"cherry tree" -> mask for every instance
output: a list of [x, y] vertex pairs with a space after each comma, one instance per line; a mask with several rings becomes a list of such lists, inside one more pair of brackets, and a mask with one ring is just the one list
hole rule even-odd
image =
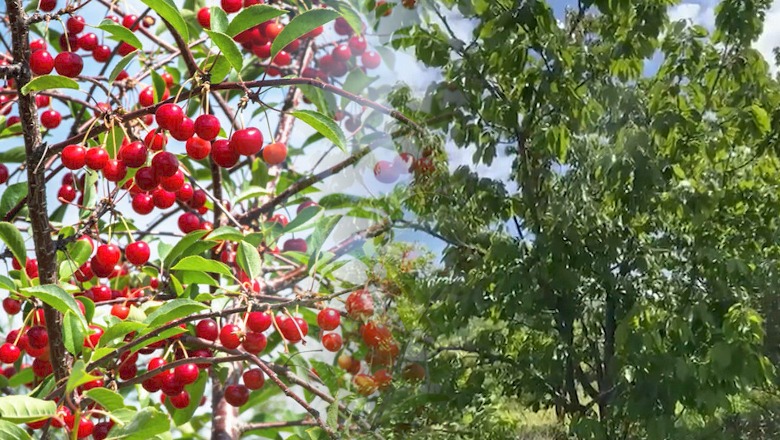
[[[374, 1], [362, 12], [346, 2], [225, 0], [213, 8], [200, 1], [144, 0], [119, 4], [105, 0], [23, 2], [7, 0], [1, 72], [7, 84], [0, 93], [0, 110], [5, 116], [0, 152], [0, 250], [8, 268], [0, 278], [4, 309], [9, 317], [1, 350], [0, 428], [3, 438], [201, 438], [230, 439], [282, 430], [311, 439], [372, 430], [363, 408], [391, 384], [403, 367], [401, 347], [385, 315], [389, 302], [373, 263], [376, 246], [388, 242], [398, 204], [335, 192], [370, 175], [390, 193], [398, 179], [415, 179], [434, 169], [429, 142], [419, 124], [377, 100], [387, 90], [373, 83], [384, 59], [366, 36], [366, 27], [391, 14], [393, 5]], [[416, 381], [425, 373], [412, 363], [403, 376]], [[378, 160], [378, 144], [390, 152]]]

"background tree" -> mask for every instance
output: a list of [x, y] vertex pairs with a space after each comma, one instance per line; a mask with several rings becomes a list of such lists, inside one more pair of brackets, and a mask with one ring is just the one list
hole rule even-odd
[[[200, 1], [143, 0], [126, 4], [97, 0], [61, 3], [45, 0], [29, 4], [8, 0], [3, 22], [11, 41], [0, 40], [7, 50], [0, 71], [7, 82], [0, 95], [5, 118], [0, 151], [0, 235], [3, 257], [10, 266], [0, 278], [4, 309], [10, 317], [0, 355], [4, 365], [0, 403], [0, 437], [6, 439], [53, 438], [136, 439], [195, 438], [234, 439], [244, 436], [333, 437], [370, 429], [362, 407], [393, 380], [386, 368], [400, 353], [391, 333], [371, 320], [383, 313], [383, 293], [369, 269], [376, 249], [370, 243], [389, 229], [386, 209], [348, 211], [350, 198], [328, 186], [342, 172], [357, 183], [366, 169], [381, 182], [393, 182], [410, 169], [405, 158], [393, 153], [389, 162], [375, 159], [376, 139], [421, 141], [422, 127], [374, 100], [382, 95], [372, 71], [382, 66], [382, 58], [363, 35], [365, 25], [383, 16], [391, 5], [367, 9], [336, 1], [223, 1], [213, 8]], [[350, 374], [334, 367], [334, 353], [346, 349], [368, 353], [370, 365], [343, 354], [338, 361]]]
[[[713, 425], [734, 402], [754, 396], [751, 390], [773, 391], [774, 366], [768, 357], [777, 351], [763, 316], [776, 316], [778, 184], [778, 86], [765, 59], [751, 45], [761, 33], [768, 2], [724, 1], [717, 6], [714, 32], [685, 21], [669, 22], [667, 1], [581, 2], [560, 21], [545, 1], [459, 1], [419, 2], [419, 22], [397, 31], [391, 39], [394, 47], [411, 49], [422, 62], [443, 72], [421, 100], [400, 89], [392, 102], [419, 121], [438, 115], [438, 133], [453, 145], [474, 150], [474, 160], [493, 167], [512, 162], [506, 179], [490, 179], [463, 167], [448, 173], [442, 163], [422, 184], [412, 185], [406, 198], [408, 226], [428, 232], [447, 244], [441, 268], [393, 275], [400, 293], [398, 316], [430, 377], [416, 389], [399, 387], [389, 396], [381, 417], [389, 435], [404, 439], [412, 433], [431, 438], [517, 438], [528, 423], [527, 410], [554, 409], [561, 426], [579, 439], [693, 438], [692, 424]], [[474, 31], [464, 37], [451, 22], [471, 24]]]

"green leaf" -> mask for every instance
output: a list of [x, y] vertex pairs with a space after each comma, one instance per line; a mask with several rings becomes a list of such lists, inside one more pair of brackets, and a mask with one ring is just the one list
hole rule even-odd
[[85, 318], [82, 314], [75, 299], [59, 286], [49, 284], [45, 285], [29, 287], [21, 290], [20, 294], [24, 296], [37, 298], [64, 314], [73, 313], [81, 324], [83, 329], [87, 329], [87, 323]]
[[110, 20], [105, 20], [96, 27], [110, 34], [115, 40], [124, 42], [137, 49], [142, 49], [143, 45], [142, 43], [131, 30]]
[[153, 83], [154, 97], [154, 102], [157, 103], [161, 101], [167, 88], [165, 81], [160, 74], [153, 70], [152, 69], [151, 74]]
[[219, 55], [210, 70], [211, 79], [210, 77], [211, 83], [218, 83], [222, 81], [230, 72], [231, 66], [230, 62], [222, 55]]
[[20, 264], [24, 267], [26, 260], [26, 252], [24, 239], [21, 233], [14, 224], [7, 222], [0, 222], [0, 240], [2, 240]]
[[99, 346], [108, 346], [115, 340], [121, 338], [132, 332], [141, 330], [146, 328], [148, 326], [142, 322], [130, 321], [125, 321], [112, 325], [108, 326], [104, 333], [99, 340]]
[[314, 263], [318, 258], [319, 251], [342, 217], [341, 215], [334, 215], [336, 216], [323, 217], [319, 219], [315, 227], [315, 229], [308, 241], [308, 250], [311, 256], [309, 263], [310, 271]]
[[56, 403], [53, 401], [48, 401], [27, 396], [17, 395], [12, 396], [6, 396], [0, 397], [0, 420], [3, 420], [14, 423], [22, 423], [36, 421], [46, 419], [54, 416], [56, 411]]
[[0, 151], [0, 163], [8, 164], [11, 163], [23, 163], [26, 158], [26, 151], [24, 146], [17, 146]]
[[13, 280], [10, 278], [4, 275], [0, 275], [0, 289], [4, 289], [9, 291], [10, 292], [15, 292], [16, 290], [16, 286]]
[[23, 86], [21, 90], [22, 94], [26, 95], [33, 91], [37, 91], [55, 89], [72, 89], [79, 90], [79, 84], [74, 80], [67, 77], [56, 75], [44, 75], [35, 78]]
[[225, 240], [234, 241], [238, 241], [242, 240], [244, 236], [241, 231], [234, 227], [228, 226], [223, 226], [213, 230], [207, 237], [209, 241], [221, 241]]
[[229, 276], [232, 275], [230, 268], [226, 265], [219, 261], [207, 259], [200, 256], [194, 255], [192, 256], [188, 256], [180, 260], [171, 270], [193, 271], [217, 273]]
[[30, 440], [32, 439], [28, 433], [23, 429], [15, 424], [4, 420], [0, 420], [0, 438], [7, 440]]
[[0, 213], [8, 213], [23, 199], [28, 195], [28, 189], [27, 182], [19, 182], [8, 186], [5, 190], [4, 190], [0, 199]]
[[284, 233], [290, 233], [311, 227], [311, 222], [323, 212], [323, 208], [316, 206], [311, 206], [304, 209], [291, 221], [287, 225], [284, 229]]
[[298, 110], [291, 113], [294, 117], [301, 120], [312, 127], [318, 132], [331, 141], [343, 151], [346, 151], [346, 138], [340, 127], [330, 118], [318, 112], [310, 110]]
[[71, 353], [75, 355], [79, 354], [83, 350], [84, 332], [79, 324], [78, 319], [73, 313], [66, 313], [63, 318], [63, 343], [66, 349]]
[[184, 298], [179, 298], [167, 302], [152, 313], [148, 315], [144, 323], [148, 325], [147, 329], [138, 333], [141, 335], [146, 334], [164, 324], [172, 321], [201, 311], [208, 308], [206, 305]]
[[77, 360], [73, 365], [69, 374], [67, 383], [66, 384], [66, 391], [69, 393], [74, 390], [79, 386], [100, 378], [99, 376], [93, 376], [86, 371], [86, 366], [83, 360]]
[[171, 414], [175, 425], [180, 426], [191, 421], [193, 415], [199, 406], [202, 397], [205, 391], [208, 379], [208, 375], [206, 371], [202, 371], [195, 383], [185, 386], [185, 390], [190, 394], [190, 404], [186, 407], [182, 409], [175, 409], [171, 404], [169, 399], [166, 399], [165, 405]]
[[196, 242], [202, 239], [203, 236], [208, 232], [203, 230], [198, 230], [190, 233], [181, 238], [177, 243], [167, 254], [164, 259], [164, 266], [170, 266], [178, 258], [184, 254], [186, 250]]
[[358, 35], [362, 34], [363, 28], [363, 23], [361, 18], [357, 11], [349, 4], [347, 2], [335, 0], [324, 0], [323, 3], [336, 9], [352, 28], [354, 32]]
[[137, 412], [133, 418], [127, 423], [122, 426], [116, 425], [110, 432], [106, 440], [148, 440], [154, 436], [170, 430], [170, 422], [166, 415], [154, 408], [148, 407]]
[[222, 8], [217, 6], [210, 7], [210, 30], [216, 32], [225, 33], [228, 28], [228, 18], [226, 13]]
[[253, 280], [261, 275], [262, 261], [260, 255], [256, 247], [244, 241], [240, 241], [238, 247], [236, 258], [236, 262], [243, 271]]
[[[230, 36], [233, 37], [244, 31], [262, 23], [287, 13], [287, 11], [268, 5], [255, 5], [242, 9], [232, 20], [228, 26], [225, 33]], [[214, 28], [214, 14], [212, 11], [212, 30], [219, 30]]]
[[[83, 207], [80, 211], [80, 218], [85, 219], [94, 212], [93, 209], [97, 201], [97, 193], [95, 184], [98, 180], [98, 173], [94, 171], [87, 171], [85, 174], [85, 179], [83, 196], [84, 196], [82, 205]], [[114, 128], [119, 127], [124, 136], [124, 132], [119, 124]], [[116, 133], [109, 132], [109, 135], [115, 135]], [[121, 144], [121, 140], [118, 142]]]
[[334, 429], [338, 427], [339, 402], [339, 400], [337, 399], [330, 403], [327, 409], [327, 417], [326, 422], [328, 426]]
[[107, 388], [101, 388], [94, 388], [85, 392], [86, 396], [94, 401], [108, 411], [114, 411], [125, 407], [123, 396]]
[[[136, 50], [126, 55], [115, 65], [110, 74], [108, 78], [108, 84], [113, 83], [117, 77], [133, 59], [138, 53], [138, 50]], [[115, 154], [110, 156], [115, 157]]]
[[771, 129], [771, 122], [768, 114], [765, 109], [760, 106], [756, 104], [752, 104], [750, 108], [753, 118], [754, 124], [761, 134], [767, 134]]
[[159, 14], [159, 16], [170, 24], [182, 38], [184, 42], [188, 42], [189, 38], [189, 34], [187, 25], [178, 8], [174, 3], [169, 0], [140, 0]]
[[305, 12], [293, 18], [284, 28], [274, 40], [271, 49], [271, 59], [273, 59], [280, 51], [286, 47], [293, 41], [322, 25], [334, 20], [340, 16], [338, 12], [328, 9], [317, 8]]
[[230, 64], [237, 72], [240, 72], [243, 66], [243, 57], [237, 45], [233, 39], [224, 33], [206, 30], [205, 31], [212, 41], [219, 49]]

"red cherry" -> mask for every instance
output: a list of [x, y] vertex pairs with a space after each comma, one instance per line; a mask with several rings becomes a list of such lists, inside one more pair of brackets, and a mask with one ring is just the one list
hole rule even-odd
[[114, 304], [111, 310], [111, 314], [121, 320], [125, 320], [129, 316], [130, 310], [128, 306], [121, 304]]
[[156, 131], [151, 131], [144, 137], [144, 144], [149, 148], [154, 151], [159, 151], [163, 150], [166, 145], [168, 140], [166, 135], [163, 133], [159, 133]]
[[242, 7], [242, 0], [221, 0], [221, 6], [224, 11], [228, 13], [234, 13], [239, 11]]
[[97, 248], [96, 257], [101, 264], [108, 266], [112, 266], [116, 265], [119, 261], [121, 257], [121, 252], [120, 248], [116, 245], [112, 244], [105, 244], [101, 245]]
[[176, 198], [176, 194], [172, 192], [167, 191], [161, 188], [157, 188], [152, 192], [152, 196], [154, 204], [157, 208], [162, 209], [166, 209], [171, 207], [175, 202]]
[[236, 165], [241, 155], [231, 146], [231, 142], [224, 140], [217, 140], [212, 143], [211, 148], [211, 159], [218, 165], [223, 168], [230, 168]]
[[346, 309], [348, 314], [355, 319], [359, 319], [362, 317], [367, 317], [372, 315], [374, 311], [373, 300], [371, 294], [367, 291], [362, 289], [351, 293], [347, 298], [346, 303]]
[[7, 167], [3, 164], [0, 163], [0, 184], [2, 184], [6, 183], [9, 177], [9, 171]]
[[193, 383], [198, 379], [199, 371], [198, 367], [193, 363], [189, 363], [178, 366], [174, 369], [174, 373], [177, 380], [185, 385]]
[[192, 187], [189, 183], [184, 183], [181, 187], [176, 193], [177, 199], [183, 202], [187, 202], [187, 201], [191, 200], [194, 194], [194, 191]]
[[58, 74], [68, 77], [73, 78], [79, 75], [83, 68], [83, 60], [78, 54], [71, 52], [60, 52], [54, 60], [54, 66]]
[[149, 260], [150, 254], [150, 248], [148, 244], [142, 241], [137, 241], [127, 245], [125, 251], [125, 255], [128, 261], [137, 266], [145, 264]]
[[133, 30], [137, 30], [140, 24], [140, 20], [139, 22], [137, 15], [130, 14], [123, 17], [122, 22], [122, 26], [129, 29]]
[[192, 199], [189, 204], [190, 208], [197, 209], [203, 207], [207, 199], [207, 195], [204, 190], [199, 189], [194, 191]]
[[375, 51], [367, 51], [362, 54], [361, 59], [363, 66], [368, 69], [374, 69], [378, 67], [381, 63], [381, 58], [379, 54]]
[[268, 59], [271, 55], [271, 48], [272, 44], [269, 40], [268, 42], [259, 45], [255, 45], [252, 47], [252, 51], [258, 58], [263, 59]]
[[188, 156], [193, 159], [198, 160], [203, 159], [207, 157], [211, 151], [211, 142], [208, 141], [196, 136], [193, 136], [187, 140], [185, 145]]
[[186, 234], [194, 231], [199, 229], [200, 225], [200, 220], [196, 214], [187, 212], [181, 215], [178, 220], [178, 226], [181, 231]]
[[114, 159], [110, 159], [103, 168], [102, 172], [105, 178], [109, 181], [114, 182], [118, 182], [125, 178], [127, 171], [125, 164], [121, 161]]
[[134, 182], [140, 190], [145, 191], [151, 191], [155, 189], [158, 185], [154, 171], [151, 167], [145, 166], [138, 169], [134, 178]]
[[174, 408], [181, 409], [188, 407], [190, 404], [190, 394], [186, 391], [182, 391], [178, 394], [167, 397], [170, 400], [171, 404]]
[[148, 154], [148, 149], [142, 142], [136, 141], [122, 146], [119, 150], [118, 157], [127, 167], [136, 168], [143, 166], [146, 162]]
[[249, 390], [246, 386], [242, 385], [231, 385], [226, 387], [224, 395], [225, 401], [232, 406], [237, 407], [241, 406], [247, 402], [249, 398]]
[[324, 330], [329, 331], [335, 330], [340, 324], [340, 320], [341, 318], [339, 312], [334, 309], [330, 308], [325, 308], [318, 313], [317, 318], [317, 322], [319, 327]]
[[61, 115], [58, 111], [54, 110], [47, 110], [42, 113], [40, 117], [41, 123], [45, 128], [49, 129], [53, 129], [59, 126], [62, 119]]
[[170, 133], [173, 138], [180, 141], [185, 141], [190, 138], [194, 135], [194, 122], [190, 118], [185, 116], [180, 124], [174, 128], [170, 129]]
[[39, 50], [32, 53], [30, 57], [30, 68], [32, 72], [36, 75], [46, 75], [52, 72], [54, 68], [55, 63], [53, 58], [50, 53], [44, 50]]
[[110, 158], [107, 151], [101, 147], [93, 147], [86, 150], [85, 157], [85, 163], [87, 167], [91, 169], [96, 171], [101, 170], [105, 167], [108, 162]]
[[220, 122], [216, 116], [209, 114], [202, 114], [194, 121], [194, 129], [199, 138], [209, 141], [213, 140], [219, 135], [220, 129]]
[[155, 119], [160, 127], [161, 129], [173, 130], [182, 124], [185, 116], [181, 107], [171, 103], [160, 105], [155, 113]]
[[197, 14], [197, 20], [202, 27], [206, 29], [210, 29], [210, 11], [208, 7], [202, 7]]
[[164, 71], [161, 75], [166, 85], [166, 86], [170, 87], [173, 86], [173, 81], [174, 83], [173, 76], [169, 73]]
[[61, 155], [62, 162], [65, 167], [71, 170], [77, 170], [84, 167], [86, 159], [86, 150], [80, 145], [71, 144], [63, 148]]
[[284, 28], [284, 25], [278, 22], [271, 22], [262, 28], [262, 32], [267, 39], [273, 41], [281, 32]]
[[109, 59], [111, 54], [111, 50], [108, 46], [104, 45], [100, 45], [92, 51], [93, 59], [96, 61], [101, 62], [105, 62]]
[[285, 339], [293, 343], [299, 341], [308, 334], [308, 325], [302, 318], [298, 317], [290, 318], [286, 316], [277, 317], [277, 322], [282, 335]]
[[220, 331], [219, 337], [221, 344], [225, 347], [230, 349], [234, 349], [238, 347], [241, 343], [240, 338], [238, 334], [241, 330], [237, 325], [229, 324], [222, 327]]
[[216, 341], [219, 334], [219, 330], [216, 322], [212, 319], [202, 319], [196, 326], [196, 336], [203, 339], [211, 341]]
[[283, 246], [283, 252], [291, 251], [303, 253], [307, 253], [307, 244], [305, 239], [299, 238], [294, 238], [286, 241]]
[[6, 297], [2, 302], [2, 305], [5, 312], [10, 315], [15, 315], [21, 311], [21, 301], [17, 300], [10, 297]]
[[165, 177], [173, 176], [178, 170], [179, 166], [179, 161], [173, 153], [167, 152], [159, 152], [152, 159], [151, 165], [154, 170], [156, 176]]
[[291, 64], [292, 60], [291, 55], [287, 52], [283, 50], [282, 49], [274, 58], [272, 62], [278, 66], [287, 66]]
[[348, 61], [352, 57], [352, 53], [349, 44], [343, 43], [338, 45], [333, 49], [332, 54], [333, 58], [340, 61]]
[[97, 35], [93, 33], [88, 33], [81, 36], [78, 41], [78, 47], [86, 51], [92, 51], [96, 49], [99, 45], [99, 41]]
[[355, 35], [351, 37], [348, 43], [350, 49], [352, 54], [359, 55], [363, 53], [367, 48], [367, 43], [366, 39], [362, 36]]
[[347, 21], [344, 18], [340, 17], [335, 20], [334, 25], [335, 32], [339, 35], [347, 36], [348, 35], [352, 35], [354, 31]]
[[263, 142], [263, 137], [261, 132], [256, 128], [248, 128], [246, 129], [239, 130], [232, 134], [230, 141], [230, 146], [239, 154], [246, 156], [257, 154], [261, 150]]
[[68, 32], [76, 34], [80, 33], [84, 30], [85, 24], [85, 19], [81, 16], [71, 16], [66, 23], [66, 27]]
[[8, 364], [14, 363], [19, 358], [21, 354], [21, 350], [15, 345], [11, 343], [5, 342], [0, 348], [0, 362]]
[[29, 278], [37, 278], [38, 276], [38, 263], [37, 259], [27, 259], [25, 266], [25, 271]]
[[341, 349], [342, 345], [342, 339], [340, 335], [336, 333], [330, 333], [323, 335], [321, 343], [325, 349], [331, 352], [335, 352]]
[[266, 348], [267, 342], [266, 336], [262, 333], [249, 331], [245, 335], [244, 340], [242, 343], [242, 347], [248, 352], [253, 354], [257, 354], [261, 352]]
[[272, 314], [265, 312], [250, 312], [247, 317], [246, 325], [251, 331], [256, 332], [263, 332], [269, 328], [272, 324]]
[[34, 326], [29, 329], [26, 334], [28, 338], [28, 343], [31, 348], [41, 349], [47, 346], [49, 341], [48, 333], [44, 327], [40, 326]]
[[254, 369], [247, 370], [242, 374], [243, 381], [246, 387], [251, 390], [255, 390], [259, 389], [263, 387], [265, 381], [264, 377], [264, 373], [260, 369], [256, 368]]
[[65, 203], [69, 203], [74, 201], [77, 195], [75, 188], [70, 185], [62, 185], [58, 191], [57, 199]]
[[77, 436], [79, 439], [88, 437], [93, 434], [94, 428], [94, 424], [87, 416], [82, 416], [79, 423], [77, 432]]
[[268, 145], [263, 148], [262, 155], [265, 162], [270, 165], [276, 165], [281, 163], [285, 161], [287, 156], [287, 148], [286, 144], [280, 142], [276, 142]]
[[45, 40], [41, 38], [40, 38], [30, 41], [29, 47], [31, 52], [35, 52], [39, 50], [44, 50], [48, 47], [47, 46], [46, 40]]
[[177, 192], [184, 184], [184, 175], [181, 170], [177, 170], [175, 174], [171, 176], [167, 177], [160, 177], [158, 178], [160, 186], [165, 190], [171, 192]]

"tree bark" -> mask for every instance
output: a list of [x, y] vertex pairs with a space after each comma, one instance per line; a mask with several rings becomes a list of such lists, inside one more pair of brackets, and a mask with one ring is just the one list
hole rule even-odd
[[[21, 0], [6, 0], [7, 13], [12, 35], [12, 47], [14, 63], [21, 67], [15, 76], [15, 85], [18, 92], [18, 105], [25, 146], [28, 190], [28, 202], [30, 220], [41, 285], [58, 284], [58, 276], [55, 246], [51, 236], [52, 232], [48, 218], [44, 160], [46, 148], [46, 144], [42, 143], [33, 93], [24, 95], [21, 90], [32, 78], [29, 66], [30, 51], [29, 46], [29, 27]], [[62, 315], [56, 310], [44, 304], [44, 312], [49, 339], [50, 355], [56, 381], [68, 376], [71, 358], [64, 348], [62, 333]]]

